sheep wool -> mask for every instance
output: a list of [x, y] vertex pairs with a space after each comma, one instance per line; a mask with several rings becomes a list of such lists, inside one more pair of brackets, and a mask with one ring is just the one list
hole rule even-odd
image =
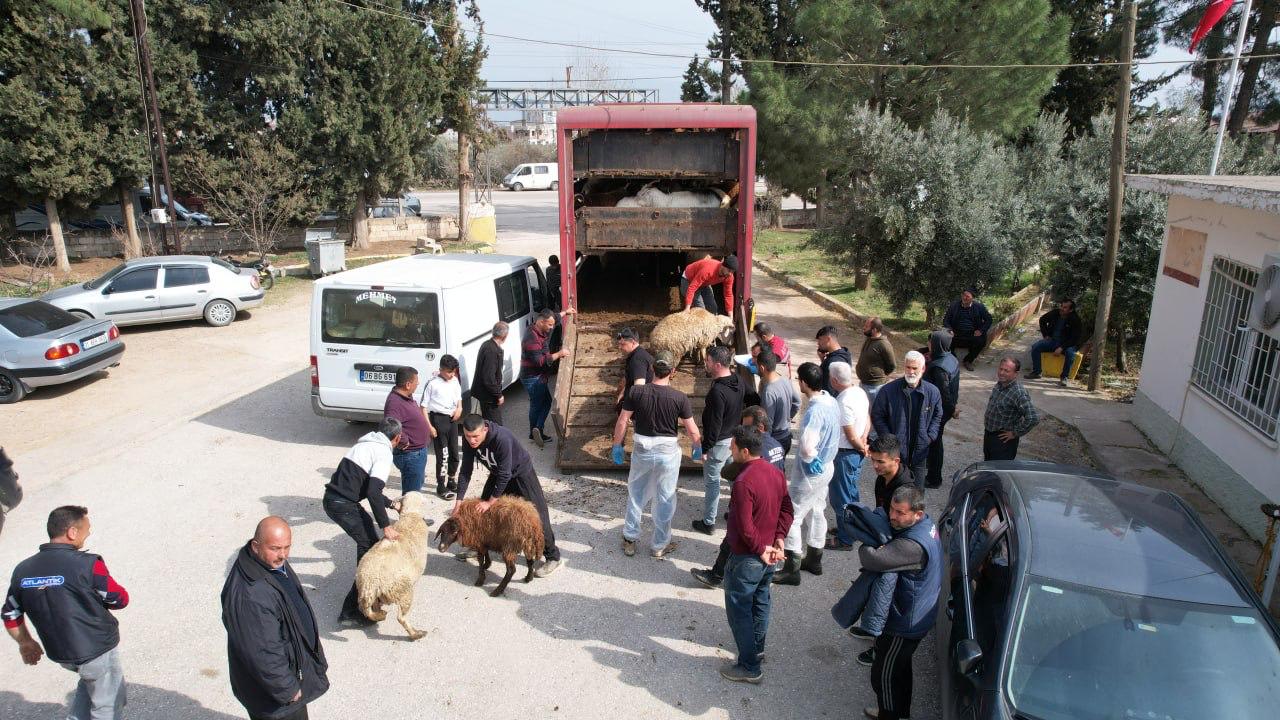
[[396, 541], [381, 539], [364, 556], [357, 567], [356, 582], [359, 608], [364, 615], [375, 622], [385, 619], [388, 613], [385, 606], [396, 605], [398, 609], [398, 621], [406, 631], [410, 640], [420, 639], [426, 634], [408, 623], [408, 615], [412, 607], [416, 582], [422, 575], [426, 566], [429, 541], [429, 530], [423, 514], [426, 508], [426, 498], [421, 492], [409, 492], [403, 496], [399, 518], [392, 526], [399, 535]]
[[515, 571], [517, 557], [523, 553], [529, 570], [523, 580], [526, 584], [534, 578], [534, 562], [543, 556], [544, 538], [540, 517], [534, 505], [525, 499], [510, 495], [497, 497], [486, 512], [480, 513], [478, 505], [481, 501], [477, 499], [464, 500], [453, 514], [441, 527], [438, 534], [439, 550], [443, 553], [454, 541], [477, 552], [480, 568], [475, 586], [483, 586], [490, 563], [489, 550], [500, 552], [506, 567], [506, 572], [500, 583], [490, 594], [494, 598], [503, 594]]
[[705, 350], [719, 340], [726, 342], [731, 341], [734, 328], [732, 319], [724, 315], [715, 315], [702, 308], [697, 307], [668, 315], [658, 322], [650, 334], [648, 349], [654, 355], [661, 351], [670, 351], [677, 359], [682, 359], [690, 353], [694, 354], [696, 361], [700, 363]]

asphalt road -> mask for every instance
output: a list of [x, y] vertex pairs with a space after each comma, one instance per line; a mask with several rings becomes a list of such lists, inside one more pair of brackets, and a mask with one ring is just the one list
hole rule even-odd
[[[857, 572], [853, 553], [827, 553], [825, 575], [775, 592], [765, 684], [754, 688], [722, 682], [716, 669], [734, 654], [720, 594], [692, 583], [688, 569], [709, 564], [719, 541], [688, 530], [701, 508], [701, 477], [684, 476], [675, 528], [680, 547], [669, 560], [623, 556], [619, 544], [626, 478], [620, 473], [561, 477], [551, 466], [553, 450], [534, 451], [567, 567], [550, 578], [512, 584], [504, 598], [492, 599], [471, 585], [476, 567], [432, 551], [412, 612], [413, 624], [430, 632], [413, 644], [391, 618], [372, 630], [340, 629], [334, 620], [353, 573], [353, 544], [324, 516], [319, 500], [325, 482], [345, 450], [366, 427], [315, 417], [309, 407], [307, 353], [310, 295], [300, 290], [220, 330], [194, 323], [125, 330], [125, 362], [109, 373], [54, 390], [41, 390], [19, 405], [0, 407], [1, 441], [14, 457], [27, 493], [24, 503], [8, 518], [0, 542], [0, 573], [7, 580], [12, 567], [45, 540], [44, 521], [50, 508], [69, 503], [88, 505], [95, 528], [87, 548], [102, 555], [133, 600], [119, 615], [131, 718], [146, 720], [220, 720], [244, 715], [229, 691], [218, 595], [230, 561], [263, 515], [282, 514], [294, 527], [292, 559], [318, 612], [333, 688], [312, 707], [314, 717], [563, 717], [848, 718], [874, 702], [865, 671], [853, 658], [864, 646], [838, 631], [828, 610]], [[0, 718], [54, 718], [73, 686], [73, 675], [46, 660], [35, 668], [22, 666], [15, 645], [0, 639]], [[555, 248], [555, 201], [553, 193], [496, 193], [501, 250], [544, 257]], [[833, 318], [806, 299], [757, 275], [756, 294], [763, 318], [772, 319], [800, 357], [813, 355], [812, 331]], [[917, 654], [916, 719], [938, 716], [932, 644], [927, 641]], [[981, 454], [972, 438], [980, 407], [949, 427], [948, 474]], [[518, 385], [507, 404], [509, 423], [523, 433], [526, 401]], [[427, 206], [452, 203], [450, 193], [423, 193]], [[432, 514], [442, 519], [446, 504], [432, 497]], [[929, 494], [934, 512], [945, 491]]]

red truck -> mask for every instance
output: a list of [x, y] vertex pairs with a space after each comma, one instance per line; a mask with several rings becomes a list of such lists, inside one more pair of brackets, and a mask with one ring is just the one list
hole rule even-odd
[[[688, 103], [603, 105], [562, 109], [557, 115], [559, 219], [562, 307], [576, 309], [576, 317], [565, 324], [564, 347], [570, 351], [559, 367], [552, 417], [558, 436], [558, 466], [564, 471], [607, 468], [622, 366], [612, 338], [621, 327], [633, 327], [644, 341], [657, 320], [683, 307], [678, 291], [680, 274], [687, 263], [705, 256], [738, 255], [739, 267], [734, 284], [737, 352], [746, 352], [747, 321], [750, 316], [756, 117], [751, 106]], [[697, 417], [708, 382], [702, 370], [685, 362], [676, 373], [672, 385], [689, 394]], [[655, 199], [681, 205], [681, 199], [697, 198], [703, 206], [640, 204]]]

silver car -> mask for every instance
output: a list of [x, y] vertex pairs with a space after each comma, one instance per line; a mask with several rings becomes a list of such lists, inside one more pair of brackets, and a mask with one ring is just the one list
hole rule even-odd
[[41, 299], [80, 317], [111, 319], [121, 326], [203, 318], [208, 324], [219, 327], [229, 325], [240, 311], [262, 305], [264, 294], [255, 270], [237, 268], [220, 259], [201, 256], [163, 256], [142, 258], [126, 261], [93, 280], [46, 293]]
[[73, 381], [118, 364], [125, 348], [116, 325], [108, 320], [83, 319], [42, 301], [23, 298], [0, 298], [0, 404], [18, 402], [35, 388]]

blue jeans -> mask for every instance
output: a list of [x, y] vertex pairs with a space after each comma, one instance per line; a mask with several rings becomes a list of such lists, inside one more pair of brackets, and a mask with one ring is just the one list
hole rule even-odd
[[657, 550], [664, 548], [671, 540], [671, 526], [676, 507], [677, 486], [681, 460], [681, 453], [676, 437], [651, 437], [636, 434], [631, 458], [628, 482], [628, 502], [624, 520], [623, 537], [634, 542], [639, 538], [642, 515], [645, 507], [652, 500], [652, 512], [654, 527], [652, 549]]
[[407, 493], [413, 491], [421, 491], [424, 484], [428, 452], [425, 446], [415, 450], [393, 450], [393, 463], [401, 473], [401, 485], [402, 493]]
[[839, 449], [834, 464], [834, 472], [829, 485], [829, 502], [835, 513], [838, 541], [849, 546], [855, 540], [844, 517], [845, 506], [859, 501], [859, 494], [858, 480], [863, 456], [851, 449]]
[[705, 452], [703, 460], [703, 473], [705, 490], [704, 499], [704, 514], [703, 521], [709, 526], [715, 526], [718, 509], [721, 480], [721, 471], [730, 459], [730, 438], [718, 442], [709, 450]]
[[529, 409], [528, 413], [530, 434], [535, 427], [545, 435], [543, 427], [551, 409], [552, 399], [549, 389], [548, 383], [538, 376], [520, 379], [529, 396]]
[[[694, 295], [692, 306], [706, 309], [713, 314], [718, 314], [718, 306], [715, 298], [715, 294], [712, 286], [704, 285]], [[687, 294], [689, 285], [688, 279], [681, 275], [680, 286], [680, 299], [682, 304]]]
[[1064, 347], [1056, 340], [1052, 338], [1044, 338], [1033, 344], [1030, 351], [1032, 358], [1032, 372], [1040, 375], [1042, 368], [1041, 352], [1053, 353], [1059, 347], [1063, 348], [1064, 365], [1060, 377], [1065, 380], [1069, 375], [1077, 351], [1076, 347]]
[[770, 588], [774, 571], [772, 567], [764, 564], [758, 556], [733, 554], [727, 563], [723, 584], [727, 619], [738, 650], [737, 664], [754, 673], [760, 670], [759, 655], [765, 647], [771, 605]]

